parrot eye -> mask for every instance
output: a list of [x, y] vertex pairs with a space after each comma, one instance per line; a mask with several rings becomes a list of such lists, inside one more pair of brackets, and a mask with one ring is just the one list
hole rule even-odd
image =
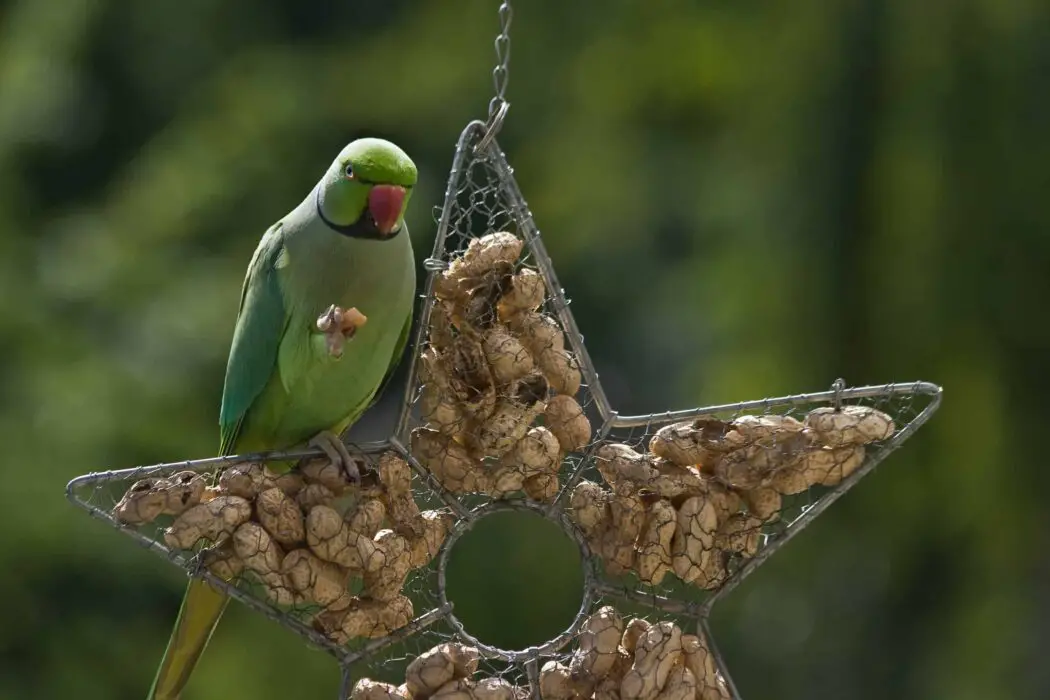
[[348, 163], [345, 167], [344, 173], [346, 177], [352, 179], [354, 176], [353, 168], [351, 164]]

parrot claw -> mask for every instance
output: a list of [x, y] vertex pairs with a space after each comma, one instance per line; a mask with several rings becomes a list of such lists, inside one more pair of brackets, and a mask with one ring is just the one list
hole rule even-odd
[[334, 465], [341, 467], [351, 483], [359, 484], [361, 479], [360, 472], [357, 463], [350, 454], [345, 444], [340, 437], [327, 430], [319, 433], [309, 440], [308, 446], [321, 449]]
[[345, 310], [338, 306], [332, 304], [326, 311], [319, 316], [316, 322], [316, 327], [325, 335], [328, 352], [331, 356], [337, 359], [342, 356], [345, 343], [352, 339], [358, 329], [367, 322], [367, 317], [354, 307]]

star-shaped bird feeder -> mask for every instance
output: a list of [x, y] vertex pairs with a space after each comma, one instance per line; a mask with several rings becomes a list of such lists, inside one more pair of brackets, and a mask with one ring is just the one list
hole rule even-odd
[[[840, 379], [827, 391], [680, 411], [621, 417], [610, 405], [511, 167], [495, 139], [509, 106], [504, 98], [509, 60], [510, 1], [502, 0], [490, 118], [469, 123], [459, 138], [442, 207], [399, 418], [391, 438], [378, 443], [346, 445], [357, 467], [353, 481], [343, 457], [319, 449], [211, 458], [83, 475], [68, 483], [69, 500], [146, 547], [331, 654], [343, 668], [339, 700], [720, 700], [739, 697], [706, 625], [713, 606], [927, 421], [941, 401], [941, 388], [925, 381], [848, 388]], [[449, 555], [459, 538], [492, 513], [526, 511], [555, 523], [578, 548], [584, 572], [580, 607], [570, 626], [554, 638], [522, 650], [504, 650], [474, 637], [457, 617], [445, 583]], [[291, 472], [269, 466], [296, 462]]]
[[[361, 483], [355, 484], [319, 450], [224, 457], [89, 474], [69, 482], [70, 500], [150, 549], [330, 653], [345, 669], [340, 698], [406, 700], [462, 694], [475, 700], [614, 698], [625, 700], [738, 698], [706, 625], [713, 606], [919, 428], [939, 406], [941, 389], [925, 381], [847, 388], [840, 379], [827, 391], [680, 411], [621, 417], [608, 402], [535, 223], [488, 121], [470, 122], [459, 139], [440, 217], [397, 427], [386, 442], [349, 446], [359, 463]], [[526, 510], [555, 522], [579, 547], [584, 567], [582, 604], [569, 629], [545, 643], [515, 652], [497, 648], [471, 635], [456, 616], [444, 584], [448, 556], [457, 539], [484, 517], [503, 510]], [[410, 659], [403, 685], [350, 676], [362, 661], [379, 676], [391, 659]], [[299, 461], [293, 470], [280, 476], [266, 466], [276, 459]]]

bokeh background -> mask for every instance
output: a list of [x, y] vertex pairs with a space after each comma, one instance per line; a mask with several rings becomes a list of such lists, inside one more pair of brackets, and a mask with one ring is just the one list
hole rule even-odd
[[[500, 139], [544, 235], [608, 392], [620, 411], [643, 412], [825, 389], [839, 375], [853, 385], [924, 379], [944, 385], [945, 403], [926, 428], [739, 589], [714, 619], [714, 629], [745, 698], [1015, 699], [1050, 696], [1050, 529], [1045, 504], [1050, 281], [1050, 4], [1037, 0], [835, 0], [576, 3], [532, 0], [515, 8], [508, 98], [513, 106]], [[177, 570], [70, 506], [62, 497], [65, 481], [79, 473], [214, 454], [223, 371], [244, 270], [261, 231], [301, 200], [342, 145], [361, 134], [393, 138], [421, 168], [410, 221], [419, 261], [428, 253], [456, 136], [469, 119], [483, 116], [490, 91], [497, 3], [466, 0], [431, 2], [0, 0], [0, 431], [5, 479], [0, 498], [0, 699], [142, 700], [166, 641], [186, 579]], [[332, 697], [338, 678], [334, 663], [278, 626], [234, 604], [185, 696], [189, 700]], [[514, 624], [541, 625], [551, 603], [522, 575]], [[387, 401], [354, 434], [378, 438], [393, 416]], [[500, 607], [480, 578], [471, 596], [498, 611]]]

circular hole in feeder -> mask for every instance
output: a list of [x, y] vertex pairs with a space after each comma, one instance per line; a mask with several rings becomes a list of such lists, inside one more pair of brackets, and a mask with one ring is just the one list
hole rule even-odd
[[584, 576], [580, 548], [558, 524], [533, 511], [514, 508], [497, 502], [478, 517], [473, 526], [449, 547], [447, 557], [442, 562], [445, 575], [444, 597], [454, 605], [453, 614], [467, 633], [483, 646], [500, 650], [522, 650], [554, 639], [570, 627], [580, 609], [584, 591]]

